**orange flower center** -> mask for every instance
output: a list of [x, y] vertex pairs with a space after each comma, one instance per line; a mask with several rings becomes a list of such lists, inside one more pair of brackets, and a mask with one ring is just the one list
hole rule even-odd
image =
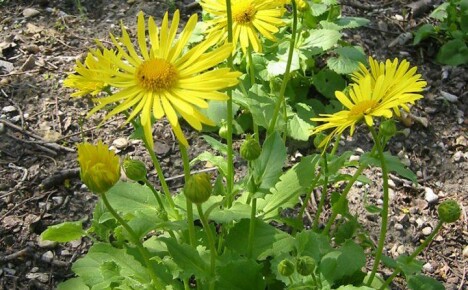
[[159, 91], [171, 89], [178, 81], [178, 73], [175, 67], [169, 62], [163, 59], [157, 58], [144, 61], [138, 68], [136, 73], [136, 77], [139, 85], [143, 88], [149, 91]]
[[361, 116], [370, 114], [378, 104], [378, 102], [374, 100], [365, 100], [355, 105], [350, 111], [350, 116]]
[[255, 17], [256, 11], [254, 5], [252, 5], [251, 1], [241, 1], [233, 5], [232, 12], [234, 22], [241, 24], [249, 23], [252, 22], [253, 18]]

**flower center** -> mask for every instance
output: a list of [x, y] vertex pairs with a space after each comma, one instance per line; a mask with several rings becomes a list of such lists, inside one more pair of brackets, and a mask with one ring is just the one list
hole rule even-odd
[[371, 113], [373, 109], [377, 106], [378, 102], [374, 100], [365, 100], [355, 105], [350, 111], [350, 116], [361, 116], [366, 115]]
[[159, 91], [171, 89], [176, 83], [178, 79], [178, 73], [175, 67], [170, 63], [163, 59], [157, 58], [144, 61], [138, 68], [136, 74], [137, 80], [139, 85], [145, 89], [149, 91]]
[[238, 3], [237, 3], [233, 6], [233, 10], [232, 14], [233, 16], [233, 20], [237, 23], [241, 24], [250, 23], [253, 19], [255, 17], [256, 11], [254, 5], [252, 5], [251, 1], [242, 1]]

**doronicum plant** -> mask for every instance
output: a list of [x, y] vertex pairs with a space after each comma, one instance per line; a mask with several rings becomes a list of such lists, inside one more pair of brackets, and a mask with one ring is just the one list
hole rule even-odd
[[[338, 84], [325, 90], [334, 106], [328, 106], [315, 100], [298, 99], [294, 92], [305, 79], [319, 87], [317, 80], [344, 72], [325, 73], [312, 65], [319, 58], [327, 58], [328, 49], [340, 59], [336, 36], [343, 27], [359, 20], [342, 18], [337, 1], [259, 1], [253, 0], [199, 2], [205, 10], [206, 22], [198, 23], [196, 15], [190, 17], [178, 36], [179, 12], [175, 11], [170, 25], [167, 12], [159, 27], [151, 16], [146, 22], [143, 12], [138, 14], [136, 36], [132, 38], [123, 24], [120, 38], [111, 34], [112, 48], [106, 48], [100, 42], [64, 81], [64, 85], [75, 90], [73, 97], [91, 95], [94, 103], [89, 116], [101, 110], [107, 111], [104, 120], [123, 113], [134, 128], [133, 137], [141, 140], [152, 160], [160, 186], [150, 183], [144, 163], [126, 157], [122, 160], [100, 140], [96, 145], [86, 142], [77, 145], [82, 182], [99, 197], [90, 227], [84, 228], [81, 221], [67, 222], [49, 227], [40, 237], [65, 243], [85, 236], [94, 242], [88, 252], [71, 266], [76, 276], [60, 284], [57, 289], [361, 289], [389, 289], [394, 278], [403, 273], [410, 289], [440, 289], [443, 285], [435, 279], [421, 275], [422, 266], [416, 259], [443, 226], [458, 220], [460, 208], [455, 201], [446, 201], [439, 206], [440, 222], [410, 256], [386, 257], [384, 249], [389, 215], [388, 178], [390, 171], [416, 183], [416, 176], [385, 149], [397, 129], [394, 118], [420, 100], [426, 83], [408, 61], [395, 59], [382, 62], [370, 57], [368, 67], [364, 62], [348, 62], [349, 76], [339, 77], [350, 81], [349, 85]], [[380, 216], [381, 226], [377, 244], [373, 243], [369, 233], [349, 209], [347, 195], [355, 182], [369, 180], [362, 173], [371, 166], [382, 170], [382, 206], [362, 204], [369, 212]], [[154, 149], [153, 124], [166, 117], [177, 139], [184, 168], [184, 187], [176, 192], [170, 189]], [[350, 160], [351, 152], [338, 153], [340, 136], [362, 128], [372, 134], [373, 148], [356, 160]], [[222, 125], [222, 138], [214, 134], [202, 136], [213, 149], [189, 160], [190, 140], [185, 137], [181, 118], [193, 129], [216, 132], [216, 125]], [[285, 168], [289, 139], [308, 140], [312, 134], [318, 151], [303, 157], [289, 169]], [[235, 179], [233, 134], [251, 130], [240, 147], [239, 154], [245, 165], [243, 178]], [[284, 56], [285, 66], [272, 78], [262, 73], [269, 65], [259, 65], [258, 59], [270, 56], [274, 62]], [[310, 224], [303, 219], [312, 192], [321, 191], [319, 204]], [[192, 172], [192, 166], [198, 162], [208, 162], [217, 168], [213, 174]], [[394, 273], [385, 278], [381, 272], [382, 267], [389, 267]], [[241, 127], [244, 117], [250, 117], [253, 126]], [[119, 180], [121, 168], [128, 178], [127, 182]], [[201, 26], [208, 27], [203, 35], [196, 31]], [[307, 54], [304, 46], [318, 53]]]

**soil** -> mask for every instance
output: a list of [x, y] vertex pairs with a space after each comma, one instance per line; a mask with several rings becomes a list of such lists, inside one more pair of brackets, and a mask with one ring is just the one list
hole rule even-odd
[[[159, 20], [166, 10], [180, 9], [185, 17], [200, 10], [192, 1], [168, 1], [118, 0], [81, 1], [71, 0], [46, 0], [28, 1], [2, 0], [0, 4], [1, 19], [0, 24], [0, 289], [52, 289], [60, 282], [73, 276], [69, 266], [88, 250], [90, 243], [87, 239], [65, 244], [47, 243], [37, 239], [47, 226], [70, 220], [82, 220], [88, 223], [97, 198], [80, 183], [76, 157], [76, 142], [100, 139], [113, 146], [120, 155], [137, 156], [152, 166], [139, 141], [128, 140], [132, 128], [121, 125], [123, 119], [116, 117], [97, 129], [102, 116], [98, 114], [90, 119], [84, 118], [92, 105], [88, 100], [70, 98], [71, 91], [62, 87], [62, 81], [73, 68], [76, 59], [82, 59], [97, 38], [107, 44], [109, 30], [118, 34], [120, 19], [129, 29], [134, 29], [136, 13], [141, 10]], [[467, 171], [468, 167], [467, 136], [467, 67], [446, 67], [433, 62], [435, 49], [431, 41], [415, 48], [401, 36], [428, 20], [429, 9], [412, 14], [407, 1], [343, 1], [343, 14], [369, 18], [369, 26], [347, 32], [347, 41], [363, 47], [365, 52], [379, 59], [405, 58], [417, 66], [429, 85], [424, 94], [425, 98], [412, 108], [412, 115], [402, 120], [407, 126], [398, 127], [406, 133], [394, 139], [389, 149], [407, 163], [418, 176], [418, 186], [395, 176], [391, 178], [391, 202], [389, 234], [385, 249], [387, 255], [395, 257], [403, 253], [410, 253], [437, 223], [437, 204], [449, 198], [457, 200], [463, 207], [461, 221], [445, 227], [419, 258], [424, 261], [424, 272], [442, 282], [447, 289], [468, 289], [467, 256], [468, 228], [466, 210], [468, 203]], [[171, 187], [179, 187], [182, 168], [175, 139], [163, 120], [155, 128], [156, 149]], [[381, 203], [379, 189], [379, 170], [370, 170], [365, 174], [376, 183], [370, 185], [358, 184], [351, 193], [350, 198], [353, 212], [377, 240], [379, 219], [361, 209], [364, 198], [369, 203]], [[348, 148], [367, 148], [371, 145], [369, 136], [358, 134], [342, 141]], [[190, 153], [193, 157], [208, 148], [198, 134], [186, 130], [191, 144]], [[315, 209], [313, 201], [309, 209], [310, 215], [314, 215]], [[397, 281], [393, 289], [405, 289]], [[292, 161], [298, 154], [295, 150], [290, 152]], [[307, 154], [307, 149], [300, 149], [300, 153]]]

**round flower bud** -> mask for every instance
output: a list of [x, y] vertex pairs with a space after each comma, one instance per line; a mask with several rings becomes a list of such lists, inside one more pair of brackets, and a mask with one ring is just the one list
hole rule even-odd
[[304, 256], [297, 259], [297, 263], [296, 264], [298, 273], [303, 276], [307, 276], [313, 273], [315, 269], [316, 264], [314, 259], [312, 257], [308, 256]]
[[458, 203], [454, 200], [446, 200], [439, 205], [438, 210], [439, 219], [443, 222], [446, 223], [451, 223], [456, 222], [459, 218], [461, 214], [461, 209]]
[[283, 276], [289, 276], [293, 274], [295, 270], [295, 266], [294, 265], [290, 260], [284, 259], [278, 265], [278, 272]]
[[390, 137], [394, 136], [397, 131], [397, 129], [394, 120], [390, 119], [390, 120], [383, 121], [380, 126], [380, 131], [384, 137]]
[[123, 170], [128, 178], [134, 181], [141, 181], [146, 179], [147, 171], [144, 163], [138, 160], [133, 160], [129, 158], [126, 158], [123, 163], [122, 166]]
[[211, 195], [212, 191], [211, 179], [209, 174], [205, 173], [198, 173], [191, 176], [187, 182], [184, 187], [184, 193], [187, 199], [192, 202], [198, 204], [203, 203], [208, 200]]
[[80, 165], [80, 175], [81, 179], [91, 191], [100, 194], [107, 192], [112, 187], [117, 183], [120, 178], [120, 165], [119, 158], [113, 151], [109, 150], [108, 146], [99, 141], [97, 145], [93, 145], [89, 143], [78, 144], [78, 161]]
[[240, 148], [240, 154], [242, 158], [248, 161], [252, 161], [255, 160], [260, 156], [262, 149], [259, 143], [251, 136], [247, 136], [247, 138], [243, 143]]
[[227, 125], [225, 121], [222, 121], [221, 125], [218, 132], [219, 136], [224, 139], [227, 139], [228, 129]]

